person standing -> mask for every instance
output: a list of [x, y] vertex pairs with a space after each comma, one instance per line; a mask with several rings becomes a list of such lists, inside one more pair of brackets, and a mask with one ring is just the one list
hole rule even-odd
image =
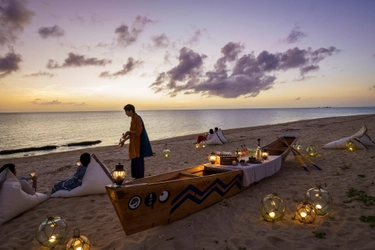
[[131, 176], [136, 179], [143, 178], [144, 176], [144, 157], [148, 157], [153, 155], [151, 144], [149, 140], [147, 132], [142, 119], [135, 111], [135, 107], [131, 104], [124, 105], [125, 114], [129, 117], [131, 117], [130, 129], [124, 133], [124, 140], [130, 140], [129, 147], [129, 157], [131, 160]]

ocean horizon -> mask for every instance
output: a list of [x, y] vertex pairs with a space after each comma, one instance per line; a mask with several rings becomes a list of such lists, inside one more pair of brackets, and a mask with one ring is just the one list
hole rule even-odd
[[[127, 117], [123, 111], [84, 111], [80, 112], [48, 112], [26, 113], [0, 113], [0, 152], [29, 148], [40, 148], [54, 145], [57, 149], [7, 154], [0, 154], [0, 158], [4, 159], [9, 158], [22, 157], [75, 150], [87, 147], [92, 147], [117, 145], [122, 133], [129, 129], [131, 118]], [[342, 116], [348, 116], [368, 114], [375, 114], [375, 107], [318, 107], [316, 108], [268, 108], [246, 109], [213, 109], [191, 110], [136, 110], [143, 120], [150, 139], [152, 141], [206, 132], [211, 128], [218, 127], [224, 130], [239, 128], [278, 124], [302, 120]], [[67, 146], [76, 143], [99, 141], [101, 142], [91, 146]]]

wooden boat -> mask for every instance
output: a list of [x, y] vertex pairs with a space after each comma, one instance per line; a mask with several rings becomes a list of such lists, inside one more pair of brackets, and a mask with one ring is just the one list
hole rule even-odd
[[[245, 189], [242, 185], [243, 172], [241, 169], [237, 170], [230, 170], [203, 164], [198, 166], [159, 175], [135, 180], [127, 182], [119, 186], [107, 185], [106, 189], [110, 199], [126, 234], [129, 235], [158, 226], [170, 223], [177, 220], [199, 211], [236, 194]], [[280, 138], [275, 141], [263, 147], [263, 149], [267, 149], [270, 155], [282, 155], [283, 162], [290, 150]], [[293, 145], [297, 140], [297, 136], [283, 136], [289, 145]]]

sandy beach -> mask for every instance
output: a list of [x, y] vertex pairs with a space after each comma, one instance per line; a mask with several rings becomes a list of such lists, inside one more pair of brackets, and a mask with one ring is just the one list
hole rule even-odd
[[[261, 138], [261, 144], [265, 145], [282, 135], [291, 134], [300, 136], [298, 142], [305, 148], [310, 145], [316, 146], [319, 154], [312, 160], [324, 170], [320, 171], [309, 165], [310, 172], [305, 172], [291, 153], [280, 171], [238, 194], [222, 202], [168, 225], [158, 227], [128, 236], [124, 232], [107, 194], [67, 198], [51, 198], [17, 217], [0, 226], [0, 249], [44, 249], [35, 238], [35, 232], [40, 222], [44, 220], [47, 214], [59, 215], [67, 221], [69, 228], [68, 239], [72, 236], [74, 228], [79, 228], [81, 232], [89, 237], [92, 245], [91, 249], [195, 249], [329, 249], [374, 249], [375, 241], [375, 228], [360, 220], [360, 216], [375, 216], [375, 206], [367, 206], [361, 201], [343, 202], [349, 200], [347, 193], [351, 187], [363, 191], [370, 196], [375, 197], [375, 148], [354, 151], [321, 149], [327, 143], [354, 134], [365, 124], [368, 129], [368, 135], [375, 141], [375, 115], [351, 116], [300, 121], [274, 125], [224, 130], [225, 135], [230, 142], [222, 145], [210, 145], [205, 148], [196, 149], [194, 143], [198, 134], [151, 142], [155, 155], [145, 159], [145, 176], [151, 176], [197, 165], [207, 162], [207, 155], [212, 151], [231, 151], [243, 144], [250, 148], [256, 148], [257, 138]], [[17, 177], [26, 176], [32, 171], [36, 171], [38, 178], [38, 192], [50, 194], [52, 185], [73, 175], [80, 154], [84, 152], [94, 153], [112, 170], [118, 162], [124, 164], [127, 171], [127, 180], [130, 180], [130, 161], [128, 160], [127, 145], [122, 148], [115, 146], [90, 148], [68, 152], [12, 159], [0, 159], [0, 165], [13, 162], [17, 167]], [[313, 224], [303, 224], [293, 219], [296, 204], [302, 201], [307, 190], [315, 186], [317, 180], [333, 196], [333, 209], [326, 216], [317, 216]], [[287, 208], [283, 221], [274, 223], [264, 221], [259, 211], [259, 204], [262, 198], [275, 191], [285, 200]], [[171, 151], [171, 158], [162, 158], [162, 151], [167, 146]], [[325, 232], [325, 238], [317, 238], [313, 232]], [[54, 249], [65, 249], [66, 240], [61, 244]]]

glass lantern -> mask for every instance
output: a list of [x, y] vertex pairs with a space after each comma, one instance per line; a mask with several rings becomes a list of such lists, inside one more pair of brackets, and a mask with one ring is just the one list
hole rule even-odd
[[318, 154], [316, 147], [312, 145], [311, 145], [306, 148], [306, 152], [310, 157], [314, 157], [317, 156], [317, 152]]
[[268, 156], [269, 155], [267, 150], [265, 149], [263, 149], [261, 153], [262, 154], [262, 158], [263, 160], [267, 160]]
[[305, 201], [296, 205], [296, 210], [295, 215], [296, 217], [300, 222], [308, 224], [313, 222], [316, 216], [316, 211], [313, 205]]
[[292, 146], [297, 150], [298, 151], [299, 151], [303, 148], [301, 144], [296, 144]]
[[74, 230], [73, 237], [70, 239], [66, 246], [66, 250], [88, 250], [92, 247], [91, 246], [90, 242], [87, 236], [85, 235], [80, 234], [80, 232], [78, 228], [77, 228], [75, 229]]
[[207, 144], [206, 141], [201, 141], [200, 144], [201, 147], [204, 148], [205, 148]]
[[196, 143], [195, 146], [195, 148], [200, 148], [200, 143]]
[[44, 246], [52, 248], [59, 244], [66, 236], [68, 229], [66, 221], [61, 217], [60, 216], [48, 215], [46, 219], [40, 223], [36, 232], [35, 236], [38, 241]]
[[164, 158], [170, 158], [171, 154], [170, 149], [166, 148], [163, 150], [163, 154]]
[[216, 163], [216, 159], [217, 159], [216, 153], [212, 152], [208, 157], [208, 159], [211, 164], [215, 164]]
[[124, 166], [122, 164], [118, 163], [115, 167], [115, 168], [112, 172], [112, 174], [113, 180], [116, 185], [121, 185], [123, 182], [126, 176], [126, 171], [125, 173]]
[[275, 193], [271, 194], [269, 194], [264, 197], [261, 202], [259, 207], [261, 214], [266, 221], [274, 222], [275, 221], [279, 221], [283, 219], [286, 210], [286, 206], [284, 200]]
[[348, 151], [352, 152], [356, 150], [356, 144], [351, 140], [349, 140], [346, 144], [345, 146]]
[[305, 200], [309, 203], [314, 205], [317, 215], [324, 215], [326, 214], [332, 209], [333, 205], [333, 200], [331, 194], [327, 191], [322, 188], [320, 182], [317, 182], [315, 187], [308, 190], [305, 195]]

